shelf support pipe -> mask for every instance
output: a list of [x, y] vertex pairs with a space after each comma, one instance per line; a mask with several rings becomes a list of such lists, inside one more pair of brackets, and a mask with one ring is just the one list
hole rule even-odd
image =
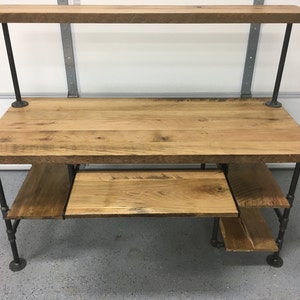
[[286, 27], [286, 28], [283, 45], [282, 48], [281, 55], [278, 68], [277, 75], [273, 92], [272, 100], [267, 102], [266, 103], [267, 106], [275, 108], [279, 108], [283, 105], [281, 103], [277, 101], [283, 72], [287, 53], [288, 48], [292, 29], [292, 23], [288, 23]]
[[16, 101], [12, 103], [12, 107], [19, 108], [24, 107], [28, 105], [28, 102], [24, 101], [21, 96], [18, 79], [15, 65], [13, 53], [10, 38], [9, 31], [7, 23], [2, 23], [2, 26], [6, 49], [8, 57], [11, 74], [13, 83], [16, 100]]

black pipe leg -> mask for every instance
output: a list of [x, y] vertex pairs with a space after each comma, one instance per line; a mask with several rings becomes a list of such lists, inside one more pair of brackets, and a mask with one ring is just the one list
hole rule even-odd
[[9, 209], [6, 201], [5, 197], [1, 180], [0, 181], [0, 202], [2, 215], [5, 222], [7, 235], [9, 240], [13, 256], [13, 260], [9, 265], [10, 270], [15, 271], [13, 272], [19, 271], [25, 268], [26, 264], [26, 260], [22, 258], [20, 258], [18, 252], [16, 243], [16, 239], [15, 235], [16, 231], [13, 226], [11, 220], [7, 220], [6, 217]]
[[215, 248], [220, 248], [224, 247], [224, 243], [219, 241], [218, 239], [219, 225], [219, 220], [221, 219], [217, 218], [214, 218], [213, 229], [213, 231], [211, 239], [211, 245]]
[[[281, 257], [279, 256], [283, 245], [283, 243], [285, 232], [287, 228], [288, 220], [289, 220], [290, 208], [288, 208], [284, 210], [283, 216], [280, 222], [280, 226], [278, 236], [276, 242], [278, 247], [278, 251], [273, 254], [268, 256], [267, 259], [268, 264], [274, 267], [280, 268], [283, 264], [283, 261]], [[290, 194], [286, 197], [289, 198]]]
[[10, 220], [5, 220], [6, 225], [7, 229], [7, 235], [10, 243], [13, 256], [13, 260], [9, 265], [10, 270], [14, 272], [19, 271], [25, 268], [26, 264], [26, 260], [22, 258], [20, 258], [18, 252], [16, 242], [15, 232], [14, 232], [12, 224]]
[[[268, 256], [267, 259], [267, 263], [272, 266], [275, 267], [279, 268], [280, 267], [283, 265], [283, 261], [281, 257], [279, 256], [283, 245], [284, 237], [287, 226], [289, 220], [290, 208], [288, 208], [284, 210], [283, 216], [280, 222], [280, 224], [278, 236], [276, 242], [278, 247], [278, 251], [273, 253], [273, 254]], [[288, 198], [292, 195], [288, 195], [287, 198]]]
[[267, 256], [266, 260], [269, 265], [274, 267], [279, 268], [283, 265], [283, 260], [280, 256], [280, 252], [282, 248], [283, 242], [283, 238], [285, 231], [282, 227], [280, 223], [280, 228], [277, 240], [276, 241], [278, 247], [278, 251], [273, 253], [273, 254]]
[[300, 163], [296, 163], [292, 179], [287, 197], [286, 197], [289, 202], [290, 206], [290, 208], [286, 208], [283, 213], [282, 217], [280, 221], [280, 224], [278, 236], [276, 242], [278, 246], [278, 251], [272, 254], [267, 257], [267, 263], [272, 266], [275, 267], [279, 268], [283, 265], [283, 261], [281, 257], [280, 256], [280, 252], [282, 248], [284, 239], [285, 231], [286, 231], [289, 219], [289, 215], [295, 198], [295, 193], [300, 173]]

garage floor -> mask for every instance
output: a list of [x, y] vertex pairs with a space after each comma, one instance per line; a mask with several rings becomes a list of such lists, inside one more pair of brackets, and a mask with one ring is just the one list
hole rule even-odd
[[[268, 266], [265, 261], [267, 253], [226, 253], [224, 249], [213, 249], [209, 243], [213, 220], [202, 218], [123, 218], [99, 219], [82, 219], [58, 221], [44, 220], [26, 220], [21, 222], [17, 234], [17, 239], [20, 255], [28, 260], [26, 268], [15, 274], [8, 269], [8, 264], [11, 260], [11, 254], [4, 227], [0, 225], [0, 299], [154, 299], [300, 299], [300, 227], [298, 223], [300, 212], [300, 193], [298, 193], [299, 199], [296, 198], [290, 221], [282, 254], [284, 265], [279, 269]], [[8, 203], [11, 203], [26, 175], [25, 171], [0, 171]], [[273, 172], [286, 194], [292, 173], [291, 170], [277, 170]], [[273, 210], [263, 211], [275, 234], [278, 229], [278, 224]]]

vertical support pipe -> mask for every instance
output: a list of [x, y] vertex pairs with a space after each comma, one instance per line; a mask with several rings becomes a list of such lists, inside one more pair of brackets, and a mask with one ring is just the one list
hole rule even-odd
[[28, 105], [28, 102], [22, 100], [19, 86], [17, 74], [14, 59], [11, 43], [10, 38], [8, 27], [7, 23], [2, 23], [2, 26], [4, 37], [7, 52], [10, 68], [11, 74], [15, 93], [16, 101], [12, 103], [12, 107], [18, 108], [23, 107]]
[[68, 170], [69, 180], [72, 185], [73, 183], [77, 172], [80, 167], [80, 164], [75, 164], [77, 165], [72, 164], [68, 164], [67, 166]]
[[287, 53], [288, 48], [293, 24], [289, 23], [288, 23], [286, 27], [286, 28], [283, 45], [282, 48], [281, 55], [278, 68], [275, 84], [273, 92], [272, 100], [267, 102], [266, 101], [266, 105], [270, 107], [277, 108], [281, 107], [282, 105], [281, 103], [277, 101], [283, 72]]
[[268, 256], [267, 259], [268, 264], [275, 267], [280, 267], [283, 265], [283, 261], [281, 257], [279, 255], [283, 245], [284, 236], [286, 231], [289, 219], [289, 215], [295, 198], [295, 193], [300, 173], [300, 163], [296, 163], [296, 165], [293, 174], [292, 180], [290, 186], [289, 191], [286, 197], [289, 202], [290, 206], [290, 208], [286, 208], [283, 213], [280, 223], [278, 236], [276, 241], [278, 246], [278, 251], [273, 254]]
[[224, 243], [219, 241], [218, 239], [219, 227], [220, 218], [216, 217], [214, 219], [213, 226], [213, 230], [211, 240], [211, 245], [216, 248], [219, 248], [224, 247]]
[[27, 261], [22, 258], [20, 258], [18, 252], [16, 242], [15, 231], [12, 224], [11, 220], [7, 220], [6, 217], [9, 209], [6, 201], [1, 180], [0, 181], [0, 202], [2, 215], [5, 222], [8, 239], [10, 243], [13, 256], [13, 261], [9, 264], [9, 268], [14, 272], [22, 270], [26, 266], [26, 262]]

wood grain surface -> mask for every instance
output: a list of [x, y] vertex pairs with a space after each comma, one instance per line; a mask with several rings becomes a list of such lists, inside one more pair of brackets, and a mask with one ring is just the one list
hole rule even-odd
[[246, 208], [240, 207], [240, 218], [247, 234], [253, 245], [255, 251], [278, 251], [277, 245], [270, 230], [268, 225], [265, 220], [265, 219], [259, 208]]
[[66, 165], [52, 164], [50, 165], [33, 165], [22, 186], [7, 216], [8, 219], [44, 219], [48, 218], [53, 219], [61, 219], [63, 216], [65, 206], [67, 201], [70, 188], [68, 170]]
[[220, 229], [225, 246], [226, 251], [243, 252], [250, 252], [254, 251], [254, 248], [252, 243], [245, 231], [240, 219], [238, 218], [231, 217], [227, 218], [221, 218], [220, 221]]
[[246, 252], [250, 251], [263, 252], [269, 252], [278, 251], [278, 247], [266, 222], [262, 214], [259, 209], [255, 208], [240, 208], [240, 218], [220, 218], [220, 228], [221, 232], [225, 245], [226, 251]]
[[210, 216], [237, 216], [237, 210], [223, 173], [218, 171], [202, 171], [131, 171], [99, 172], [81, 172], [77, 173], [73, 188], [65, 214], [66, 218], [75, 217], [96, 217], [119, 216], [144, 216], [148, 215], [157, 216], [193, 216], [197, 217]]
[[103, 5], [57, 6], [59, 5], [0, 5], [0, 21], [3, 23], [300, 23], [300, 8], [296, 6], [272, 5], [259, 6], [245, 5], [227, 5], [219, 6], [215, 5], [207, 6], [172, 6], [150, 5], [146, 6], [138, 5], [124, 5], [120, 6], [116, 5], [111, 6]]
[[66, 163], [70, 164], [85, 163], [199, 163], [204, 162], [221, 163], [240, 162], [293, 162], [300, 161], [300, 129], [298, 125], [283, 108], [273, 109], [264, 105], [265, 99], [254, 100], [222, 99], [206, 100], [198, 99], [59, 99], [27, 99], [30, 105], [20, 109], [10, 108], [0, 121], [0, 163]]
[[249, 207], [266, 208], [270, 207], [277, 208], [281, 207], [286, 208], [290, 207], [289, 203], [283, 194], [280, 188], [266, 165], [262, 163], [254, 163], [252, 164], [229, 164], [228, 169], [228, 179], [236, 200], [240, 208], [241, 207]]

